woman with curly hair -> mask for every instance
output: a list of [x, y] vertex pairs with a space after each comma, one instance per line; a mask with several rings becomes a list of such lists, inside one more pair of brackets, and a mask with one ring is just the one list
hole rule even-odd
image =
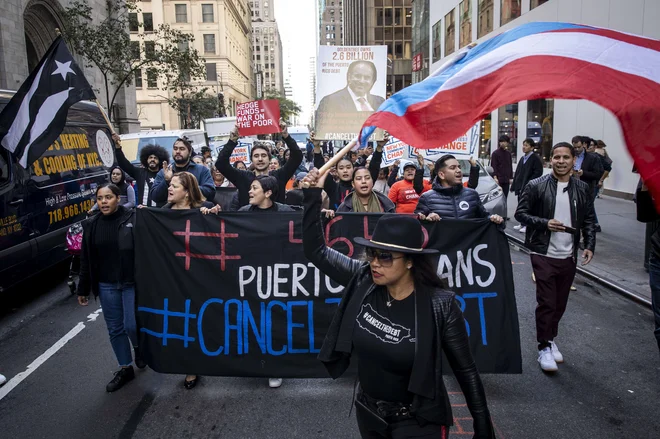
[[140, 161], [142, 167], [134, 166], [125, 156], [121, 148], [121, 138], [116, 134], [112, 136], [115, 143], [117, 161], [122, 170], [136, 180], [137, 196], [136, 204], [154, 207], [160, 207], [165, 203], [158, 203], [152, 200], [150, 196], [150, 189], [154, 182], [156, 176], [162, 167], [162, 162], [169, 162], [170, 156], [167, 150], [163, 147], [153, 144], [149, 144], [143, 147], [140, 151]]

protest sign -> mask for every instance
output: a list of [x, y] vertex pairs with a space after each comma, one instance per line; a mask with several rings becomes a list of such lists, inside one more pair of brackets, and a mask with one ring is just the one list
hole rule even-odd
[[[302, 245], [302, 213], [270, 213], [265, 228], [263, 214], [237, 213], [204, 216], [197, 210], [166, 210], [146, 208], [137, 210], [135, 238], [136, 253], [150, 256], [136, 259], [137, 311], [141, 349], [150, 367], [157, 372], [222, 376], [297, 377], [326, 377], [327, 373], [316, 357], [323, 342], [325, 333], [341, 300], [343, 288], [321, 272], [305, 258]], [[509, 248], [505, 235], [490, 221], [461, 221], [445, 219], [441, 222], [424, 224], [428, 237], [428, 247], [440, 250], [438, 270], [457, 294], [457, 300], [464, 313], [472, 351], [481, 373], [521, 373], [521, 360], [518, 321]], [[324, 224], [328, 246], [358, 259], [364, 250], [353, 242], [354, 236], [370, 237], [380, 214], [341, 214]]]
[[478, 151], [480, 140], [480, 122], [478, 122], [463, 136], [448, 144], [437, 148], [429, 149], [418, 149], [411, 146], [409, 149], [409, 156], [414, 157], [420, 152], [424, 158], [434, 161], [446, 154], [451, 154], [459, 158], [467, 158], [475, 155]]
[[280, 132], [279, 124], [280, 112], [279, 101], [275, 99], [269, 100], [260, 100], [242, 103], [236, 105], [236, 123], [239, 128], [240, 135], [245, 136], [276, 133]]
[[253, 143], [253, 139], [247, 139], [243, 138], [239, 140], [238, 145], [234, 149], [230, 157], [230, 164], [233, 165], [239, 161], [244, 162], [248, 167], [251, 163], [251, 152]]
[[[319, 46], [316, 95], [318, 99], [316, 110], [316, 138], [326, 140], [352, 140], [357, 136], [364, 121], [385, 101], [386, 93], [387, 63], [387, 46]], [[382, 130], [378, 130], [371, 140], [382, 140]]]
[[384, 145], [383, 149], [383, 153], [381, 165], [381, 168], [387, 167], [393, 164], [398, 160], [403, 160], [409, 158], [409, 145], [395, 138], [390, 138], [388, 142]]

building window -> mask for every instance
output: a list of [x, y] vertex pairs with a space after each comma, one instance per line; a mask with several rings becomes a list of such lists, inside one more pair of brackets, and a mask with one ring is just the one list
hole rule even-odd
[[433, 47], [433, 63], [441, 59], [441, 22], [440, 20], [432, 27]]
[[204, 34], [203, 36], [204, 48], [204, 52], [207, 53], [213, 53], [213, 55], [216, 51], [215, 46], [215, 35], [213, 34]]
[[459, 5], [460, 32], [459, 41], [459, 48], [462, 48], [471, 43], [472, 34], [471, 17], [472, 19], [471, 8], [471, 0], [463, 0]]
[[176, 23], [187, 23], [187, 5], [183, 4], [176, 4], [175, 7], [175, 11]]
[[206, 71], [206, 81], [215, 82], [217, 82], [217, 74], [216, 67], [217, 67], [215, 63], [207, 63], [206, 65], [205, 63]]
[[494, 9], [493, 0], [479, 0], [478, 5], [478, 39], [489, 33], [493, 31], [493, 23]]
[[141, 88], [143, 87], [142, 76], [142, 70], [139, 69], [134, 72], [134, 76], [135, 86], [137, 88]]
[[520, 17], [521, 13], [521, 0], [501, 0], [501, 26], [505, 25], [516, 18]]
[[131, 49], [132, 55], [134, 60], [140, 60], [141, 56], [140, 49], [140, 45], [139, 41], [131, 41]]
[[[509, 136], [510, 140], [510, 148], [509, 150], [513, 156], [515, 162], [517, 153], [518, 123], [518, 103], [513, 104], [509, 104], [499, 108], [499, 117], [498, 138], [503, 135]], [[493, 149], [497, 147], [497, 145], [490, 145]]]
[[139, 27], [137, 13], [129, 13], [129, 28], [130, 32], [138, 32]]
[[444, 17], [445, 25], [445, 56], [452, 54], [455, 50], [455, 8]]
[[202, 4], [202, 14], [203, 22], [206, 23], [210, 23], [214, 22], [213, 4]]
[[155, 57], [155, 42], [153, 41], [145, 41], [145, 55], [147, 59], [151, 59]]
[[526, 138], [532, 138], [536, 144], [535, 151], [539, 153], [545, 163], [549, 163], [550, 159], [550, 153], [553, 143], [553, 129], [554, 99], [538, 99], [528, 101], [527, 129]]
[[154, 69], [147, 69], [147, 87], [150, 88], [157, 88], [157, 71]]
[[143, 21], [144, 31], [147, 32], [153, 32], [154, 30], [152, 13], [143, 13]]
[[178, 41], [177, 46], [178, 50], [181, 52], [185, 52], [189, 50], [189, 42], [186, 40], [182, 41]]
[[531, 0], [530, 9], [536, 8], [537, 7], [543, 4], [547, 3], [548, 0]]

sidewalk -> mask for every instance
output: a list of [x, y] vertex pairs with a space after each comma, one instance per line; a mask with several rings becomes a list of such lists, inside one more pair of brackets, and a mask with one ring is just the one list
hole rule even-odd
[[[584, 267], [587, 271], [623, 287], [629, 291], [650, 300], [651, 294], [648, 275], [643, 266], [645, 231], [646, 225], [636, 221], [636, 205], [631, 201], [606, 196], [595, 200], [595, 207], [601, 227], [603, 231], [597, 234], [595, 254], [594, 258], [588, 266]], [[524, 235], [512, 228], [519, 224], [514, 217], [518, 199], [511, 193], [508, 199], [508, 210], [511, 220], [507, 222], [507, 233], [524, 241]]]

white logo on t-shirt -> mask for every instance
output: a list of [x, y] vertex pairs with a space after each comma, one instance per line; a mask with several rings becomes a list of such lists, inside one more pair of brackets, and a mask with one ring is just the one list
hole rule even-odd
[[401, 325], [395, 324], [385, 317], [378, 314], [370, 304], [363, 304], [360, 315], [358, 315], [357, 322], [360, 327], [373, 335], [382, 341], [388, 343], [397, 344], [406, 339], [411, 337], [411, 330]]

